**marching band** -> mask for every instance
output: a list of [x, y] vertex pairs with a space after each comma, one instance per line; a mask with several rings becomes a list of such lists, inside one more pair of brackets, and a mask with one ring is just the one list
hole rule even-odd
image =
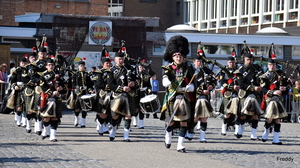
[[[33, 48], [33, 52], [21, 59], [19, 67], [14, 70], [10, 79], [10, 84], [8, 89], [10, 94], [6, 107], [15, 110], [15, 122], [18, 127], [25, 126], [26, 132], [31, 133], [31, 120], [35, 118], [34, 131], [44, 139], [48, 137], [50, 141], [57, 142], [56, 131], [61, 121], [63, 95], [69, 95], [66, 104], [67, 108], [74, 110], [75, 117], [74, 126], [86, 127], [86, 117], [89, 111], [96, 111], [97, 133], [101, 136], [108, 132], [110, 141], [114, 140], [122, 120], [124, 125], [123, 142], [131, 142], [129, 136], [131, 124], [144, 130], [144, 119], [146, 115], [160, 113], [160, 118], [165, 124], [165, 145], [167, 149], [171, 148], [172, 135], [178, 133], [177, 151], [185, 154], [184, 139], [192, 140], [195, 133], [195, 126], [199, 123], [200, 133], [199, 142], [207, 143], [205, 134], [208, 123], [208, 118], [214, 116], [211, 101], [211, 93], [220, 85], [222, 92], [222, 102], [219, 112], [223, 113], [222, 124], [220, 130], [221, 135], [226, 136], [227, 129], [234, 128], [236, 138], [242, 138], [245, 124], [248, 123], [251, 127], [250, 140], [256, 140], [267, 141], [270, 133], [274, 130], [272, 144], [279, 145], [283, 144], [279, 139], [279, 135], [281, 126], [280, 121], [287, 117], [283, 95], [291, 95], [292, 117], [292, 122], [299, 122], [299, 104], [300, 82], [296, 80], [294, 88], [291, 81], [279, 67], [280, 62], [276, 60], [273, 44], [270, 48], [269, 57], [261, 60], [267, 61], [267, 70], [264, 71], [262, 65], [254, 64], [255, 58], [246, 44], [242, 50], [241, 56], [243, 61], [239, 67], [234, 47], [227, 61], [227, 65], [222, 65], [216, 61], [208, 60], [200, 43], [193, 61], [189, 61], [185, 57], [190, 53], [188, 40], [181, 35], [171, 37], [167, 43], [164, 58], [169, 63], [163, 67], [162, 86], [167, 89], [161, 105], [156, 91], [151, 90], [151, 80], [155, 79], [155, 72], [151, 71], [150, 63], [143, 60], [137, 60], [130, 58], [126, 52], [125, 41], [122, 42], [122, 46], [114, 58], [114, 66], [108, 50], [103, 48], [102, 52], [101, 65], [97, 71], [95, 66], [93, 72], [87, 73], [84, 60], [79, 62], [77, 70], [65, 67], [63, 55], [50, 56], [48, 49], [41, 44]], [[257, 128], [260, 118], [265, 118], [264, 132], [261, 137], [257, 136]], [[216, 64], [221, 69], [218, 73], [214, 73], [213, 69]], [[79, 122], [79, 115], [81, 111], [81, 122]], [[63, 78], [67, 73], [68, 79]]]

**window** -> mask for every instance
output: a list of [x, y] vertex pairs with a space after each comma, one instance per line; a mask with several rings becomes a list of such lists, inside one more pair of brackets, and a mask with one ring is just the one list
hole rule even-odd
[[204, 0], [203, 2], [202, 0], [203, 5], [202, 10], [202, 20], [208, 20], [208, 14], [207, 16], [208, 10], [208, 0]]
[[258, 14], [259, 12], [259, 7], [260, 3], [259, 5], [259, 0], [253, 0], [252, 13], [253, 14]]
[[242, 0], [242, 11], [241, 9], [242, 15], [248, 15], [248, 0]]
[[190, 22], [190, 2], [185, 2], [185, 12], [186, 10], [185, 14], [186, 12], [185, 17], [185, 22]]
[[300, 46], [293, 46], [292, 49], [292, 56], [295, 56], [300, 57]]
[[265, 9], [264, 7], [264, 12], [272, 12], [272, 0], [267, 0], [263, 1], [266, 3], [264, 5]]
[[[249, 46], [250, 49], [254, 49], [254, 55], [259, 55], [259, 56], [263, 55], [264, 57], [268, 57], [268, 51], [269, 53], [270, 46]], [[283, 53], [283, 46], [274, 46], [275, 50], [275, 53], [277, 57], [281, 57], [283, 56], [282, 51]]]
[[193, 5], [193, 12], [194, 10], [193, 15], [193, 21], [198, 21], [198, 1], [192, 1]]
[[155, 42], [153, 48], [153, 54], [156, 55], [156, 54], [161, 55], [163, 53], [164, 53], [166, 45], [166, 42]]
[[226, 18], [227, 16], [227, 8], [228, 0], [223, 0], [221, 4], [221, 18]]
[[210, 9], [211, 13], [211, 19], [216, 19], [217, 17], [217, 1], [215, 0], [211, 0], [211, 11]]
[[180, 6], [180, 2], [176, 2], [176, 16], [179, 16], [180, 15], [180, 11], [181, 7]]
[[292, 12], [290, 13], [289, 14], [289, 19], [292, 20], [297, 20], [298, 18], [298, 12]]
[[276, 11], [280, 11], [284, 10], [284, 0], [277, 0], [276, 7]]
[[264, 17], [264, 21], [262, 22], [267, 23], [271, 22], [271, 15], [265, 15]]
[[275, 17], [275, 21], [283, 21], [283, 14], [276, 14]]
[[288, 8], [293, 9], [298, 9], [298, 0], [290, 0], [290, 7]]
[[259, 17], [252, 17], [252, 22], [250, 23], [254, 24], [257, 24], [259, 21]]
[[232, 0], [231, 3], [232, 1], [231, 6], [231, 16], [237, 16], [237, 0]]
[[242, 19], [241, 24], [242, 25], [248, 25], [248, 18], [242, 18], [241, 21]]

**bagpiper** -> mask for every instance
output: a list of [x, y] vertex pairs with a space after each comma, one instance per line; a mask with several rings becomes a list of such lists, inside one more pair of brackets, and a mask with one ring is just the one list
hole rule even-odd
[[118, 52], [116, 55], [114, 60], [116, 64], [112, 66], [109, 72], [108, 71], [107, 81], [109, 88], [113, 91], [112, 95], [112, 99], [110, 103], [112, 119], [111, 123], [113, 128], [110, 131], [110, 139], [112, 142], [115, 138], [116, 131], [117, 129], [117, 125], [120, 121], [120, 117], [124, 116], [125, 120], [124, 121], [124, 142], [130, 142], [129, 134], [131, 121], [131, 117], [135, 112], [135, 104], [134, 100], [136, 87], [136, 75], [132, 73], [130, 65], [124, 63], [124, 58], [127, 54], [123, 52]]
[[46, 138], [49, 131], [50, 129], [50, 136], [49, 140], [53, 142], [57, 142], [56, 133], [57, 129], [60, 122], [60, 118], [62, 117], [62, 100], [61, 95], [67, 93], [67, 88], [63, 80], [59, 75], [54, 72], [55, 68], [55, 64], [54, 60], [50, 59], [47, 59], [46, 64], [46, 69], [43, 73], [39, 73], [40, 77], [40, 81], [39, 83], [42, 89], [42, 93], [40, 104], [39, 112], [40, 114], [43, 118], [43, 126], [42, 139]]

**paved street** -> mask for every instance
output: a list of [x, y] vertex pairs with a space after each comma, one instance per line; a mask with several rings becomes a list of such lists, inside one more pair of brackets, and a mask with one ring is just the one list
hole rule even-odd
[[[0, 123], [1, 127], [0, 134], [0, 167], [90, 167], [115, 167], [119, 168], [130, 167], [189, 167], [257, 167], [300, 167], [300, 124], [282, 123], [282, 130], [280, 139], [285, 144], [280, 146], [270, 144], [273, 135], [272, 133], [267, 142], [255, 141], [250, 140], [250, 126], [246, 127], [244, 137], [240, 139], [236, 139], [233, 135], [233, 130], [228, 132], [226, 137], [220, 136], [220, 127], [222, 122], [220, 118], [211, 118], [208, 120], [207, 139], [208, 143], [199, 143], [199, 130], [192, 141], [185, 140], [185, 146], [188, 153], [180, 153], [176, 152], [177, 136], [173, 136], [172, 145], [170, 149], [166, 149], [164, 146], [163, 122], [157, 119], [150, 118], [145, 120], [145, 129], [143, 130], [133, 127], [130, 136], [132, 142], [123, 142], [123, 130], [122, 124], [117, 132], [117, 136], [114, 142], [109, 141], [108, 135], [99, 136], [96, 130], [94, 119], [95, 113], [89, 112], [87, 119], [87, 128], [74, 128], [73, 123], [74, 117], [72, 111], [64, 111], [62, 122], [58, 129], [57, 134], [58, 142], [50, 142], [48, 139], [42, 140], [41, 137], [33, 133], [26, 133], [25, 128], [17, 127], [14, 123], [14, 115], [0, 114]], [[257, 133], [260, 137], [263, 132], [263, 121], [260, 121]]]

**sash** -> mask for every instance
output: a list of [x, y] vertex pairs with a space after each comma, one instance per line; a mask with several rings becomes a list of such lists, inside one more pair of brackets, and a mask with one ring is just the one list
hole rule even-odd
[[181, 84], [184, 80], [187, 74], [188, 70], [187, 69], [184, 75], [180, 81], [172, 82], [171, 81], [171, 86], [168, 87], [168, 93], [165, 95], [162, 108], [161, 111], [162, 112], [166, 110], [168, 106], [168, 105], [167, 101], [168, 103], [175, 94], [176, 94], [176, 90], [181, 86]]

